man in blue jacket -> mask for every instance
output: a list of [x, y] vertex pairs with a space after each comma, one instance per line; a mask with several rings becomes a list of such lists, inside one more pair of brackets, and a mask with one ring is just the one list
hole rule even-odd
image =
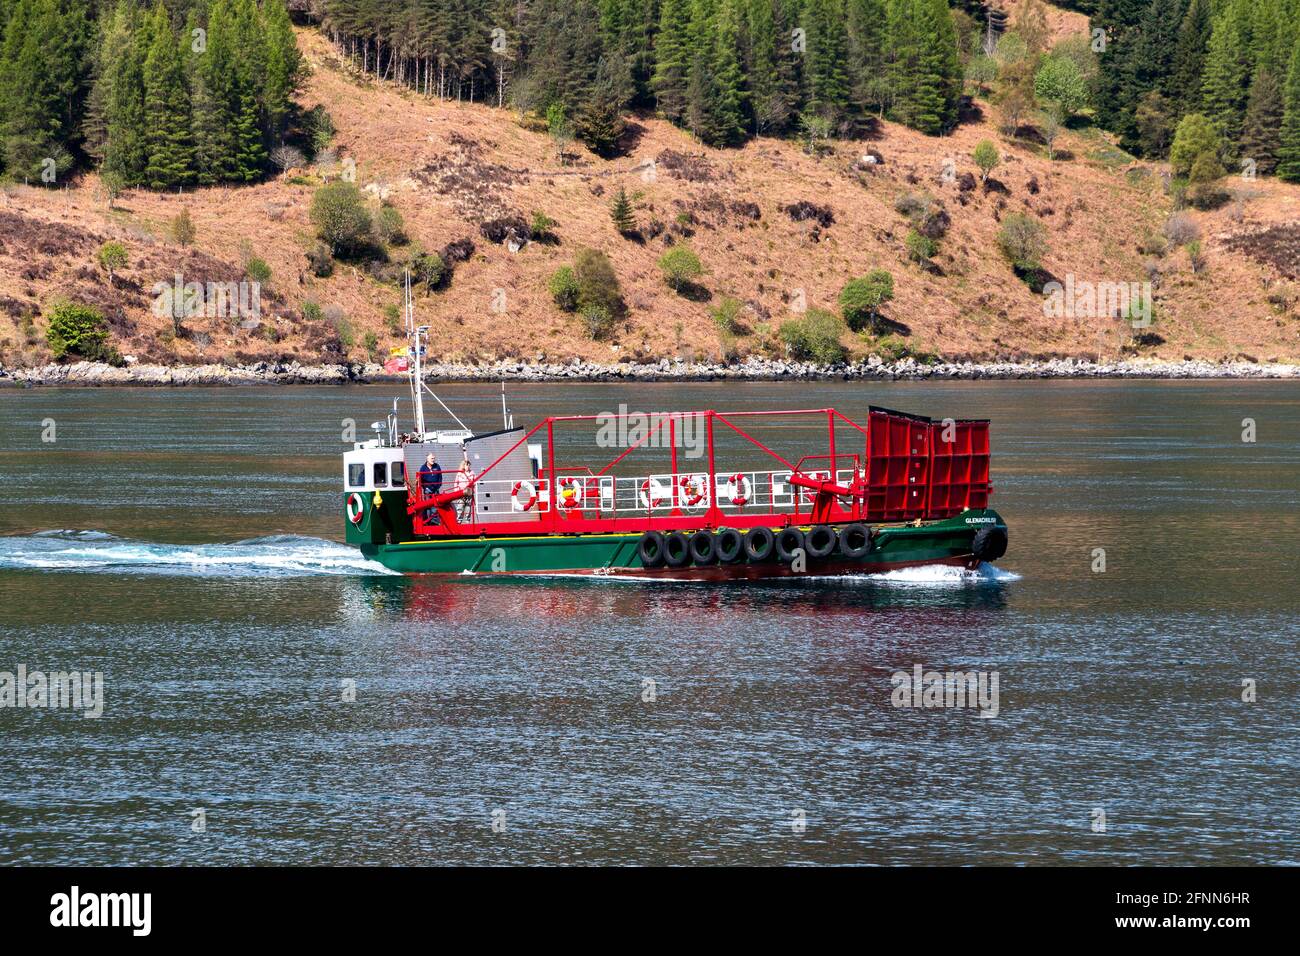
[[[427, 499], [437, 494], [441, 491], [443, 480], [442, 470], [434, 454], [430, 453], [417, 473], [423, 498]], [[424, 512], [424, 518], [426, 522], [438, 523], [438, 518], [434, 509], [429, 509]]]

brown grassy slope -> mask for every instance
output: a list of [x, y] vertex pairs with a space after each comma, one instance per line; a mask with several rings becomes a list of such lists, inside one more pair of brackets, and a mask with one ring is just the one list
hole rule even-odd
[[[447, 359], [592, 359], [720, 354], [710, 309], [726, 295], [748, 302], [740, 351], [779, 350], [771, 334], [798, 299], [831, 309], [844, 282], [879, 266], [894, 272], [897, 293], [887, 315], [910, 329], [912, 348], [955, 356], [1115, 354], [1127, 335], [1111, 320], [1053, 320], [995, 250], [999, 219], [1011, 211], [1031, 211], [1049, 227], [1048, 272], [1096, 282], [1145, 279], [1151, 256], [1139, 249], [1169, 216], [1158, 167], [1131, 163], [1097, 134], [1067, 134], [1055, 163], [1031, 143], [1001, 144], [1006, 159], [993, 175], [1009, 193], [967, 192], [940, 176], [946, 159], [961, 173], [977, 172], [969, 158], [979, 139], [998, 138], [990, 120], [963, 125], [951, 137], [933, 138], [887, 123], [872, 143], [839, 143], [831, 156], [812, 158], [793, 143], [761, 138], [735, 151], [710, 150], [667, 123], [646, 118], [631, 156], [607, 162], [588, 154], [561, 168], [549, 137], [521, 127], [513, 113], [477, 105], [433, 103], [396, 88], [355, 80], [320, 34], [304, 30], [298, 36], [313, 70], [300, 101], [326, 104], [340, 132], [336, 144], [356, 162], [358, 184], [384, 194], [403, 212], [412, 240], [434, 251], [459, 238], [473, 238], [477, 253], [458, 268], [449, 290], [419, 300], [420, 316], [438, 328], [433, 353]], [[240, 189], [207, 189], [181, 196], [132, 191], [109, 210], [92, 175], [66, 191], [13, 188], [0, 197], [0, 268], [0, 344], [7, 362], [41, 360], [43, 319], [24, 331], [17, 316], [46, 306], [58, 293], [95, 300], [112, 314], [120, 350], [147, 360], [335, 359], [330, 328], [302, 321], [298, 307], [305, 299], [344, 310], [356, 332], [349, 358], [362, 359], [362, 334], [375, 331], [384, 347], [397, 342], [383, 327], [383, 306], [400, 301], [398, 288], [371, 278], [363, 265], [341, 264], [329, 279], [316, 279], [306, 269], [312, 187], [278, 180]], [[1158, 357], [1297, 359], [1300, 325], [1287, 307], [1286, 248], [1300, 214], [1300, 188], [1263, 180], [1239, 191], [1242, 200], [1214, 214], [1194, 213], [1206, 234], [1207, 270], [1194, 276], [1182, 251], [1155, 261], [1162, 273], [1157, 295], [1159, 345], [1143, 352]], [[180, 271], [188, 278], [240, 278], [241, 242], [273, 268], [261, 329], [245, 329], [220, 319], [191, 320], [191, 334], [173, 342], [148, 308], [150, 287]], [[591, 342], [576, 319], [554, 309], [545, 279], [583, 244], [607, 251], [623, 284], [631, 314], [611, 341]], [[621, 185], [642, 194], [641, 222], [656, 218], [671, 227], [682, 212], [697, 219], [691, 244], [705, 264], [711, 302], [690, 301], [667, 289], [655, 263], [666, 247], [662, 237], [639, 244], [617, 235], [608, 215], [609, 195]], [[903, 192], [926, 192], [943, 203], [953, 221], [936, 260], [940, 275], [907, 263], [904, 242], [909, 226], [893, 205]], [[531, 244], [516, 254], [481, 238], [477, 225], [500, 212], [541, 210], [558, 221], [559, 245]], [[110, 236], [126, 243], [132, 263], [113, 289], [94, 265], [94, 249]], [[199, 229], [195, 249], [183, 251], [166, 239], [166, 221], [187, 206]], [[826, 229], [791, 220], [783, 208], [802, 199], [830, 206], [836, 221]], [[701, 156], [709, 171], [693, 182], [664, 167], [665, 150]], [[882, 152], [885, 165], [862, 173], [853, 164], [868, 147]], [[844, 341], [862, 355], [872, 343], [848, 334]], [[660, 157], [654, 181], [645, 182], [644, 163]], [[1282, 227], [1273, 242], [1250, 238], [1270, 227]], [[737, 210], [739, 202], [758, 205], [757, 222]], [[505, 314], [491, 310], [504, 292]]]

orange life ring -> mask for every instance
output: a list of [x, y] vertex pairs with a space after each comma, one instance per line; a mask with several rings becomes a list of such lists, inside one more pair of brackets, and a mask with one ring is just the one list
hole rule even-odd
[[740, 472], [730, 478], [726, 490], [731, 504], [737, 507], [741, 507], [748, 503], [752, 495], [752, 483], [748, 477]]
[[684, 475], [679, 480], [678, 484], [685, 498], [685, 504], [689, 507], [693, 507], [699, 504], [705, 498], [705, 492], [696, 486], [704, 484], [696, 481], [698, 476], [690, 475]]
[[[538, 498], [536, 487], [530, 481], [520, 480], [515, 483], [511, 492], [511, 499], [513, 507], [518, 511], [525, 512], [534, 507]], [[520, 491], [527, 488], [527, 499], [521, 502], [519, 498]]]
[[639, 497], [642, 505], [648, 509], [659, 508], [664, 502], [664, 498], [660, 495], [652, 496], [651, 492], [652, 488], [657, 492], [662, 492], [662, 487], [657, 483], [652, 484], [651, 479], [647, 479], [641, 484]]
[[579, 507], [585, 498], [585, 487], [580, 479], [571, 476], [561, 478], [558, 483], [559, 491], [559, 507], [567, 510]]

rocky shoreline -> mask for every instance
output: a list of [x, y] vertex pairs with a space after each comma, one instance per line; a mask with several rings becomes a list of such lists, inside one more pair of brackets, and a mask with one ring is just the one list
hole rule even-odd
[[[1023, 362], [947, 363], [922, 364], [908, 358], [891, 364], [874, 357], [861, 363], [826, 366], [810, 363], [754, 358], [732, 365], [663, 360], [654, 363], [602, 365], [575, 360], [568, 364], [509, 362], [482, 365], [436, 364], [425, 367], [429, 380], [449, 382], [664, 381], [918, 380], [1143, 378], [1148, 379], [1300, 379], [1300, 365], [1192, 361], [1172, 362], [1149, 360], [1093, 363], [1068, 359]], [[304, 365], [297, 363], [259, 363], [243, 366], [222, 365], [172, 366], [137, 364], [115, 367], [100, 363], [80, 362], [67, 364], [52, 364], [30, 369], [0, 367], [0, 387], [67, 386], [197, 386], [357, 384], [405, 381], [405, 376], [387, 373], [377, 364]]]

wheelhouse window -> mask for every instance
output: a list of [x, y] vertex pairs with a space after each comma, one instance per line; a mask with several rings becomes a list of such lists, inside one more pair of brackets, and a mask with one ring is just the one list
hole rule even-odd
[[375, 462], [373, 466], [373, 471], [374, 483], [376, 487], [383, 487], [387, 485], [387, 462]]
[[405, 486], [406, 482], [404, 462], [400, 460], [396, 460], [391, 463], [391, 478], [393, 487]]
[[349, 465], [348, 470], [348, 486], [354, 488], [364, 487], [365, 481], [365, 467], [363, 463], [354, 463]]

